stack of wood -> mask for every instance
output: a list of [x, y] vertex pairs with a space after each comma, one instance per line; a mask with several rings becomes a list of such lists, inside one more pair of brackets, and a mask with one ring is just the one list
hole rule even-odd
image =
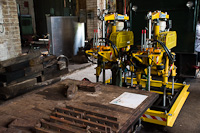
[[66, 68], [65, 68], [61, 70], [60, 71], [59, 66], [57, 56], [53, 55], [45, 57], [43, 59], [43, 65], [44, 69], [42, 73], [41, 80], [42, 82], [53, 78], [57, 77], [61, 75], [67, 74], [68, 72], [68, 65], [66, 62]]
[[42, 76], [43, 66], [42, 62], [40, 58], [41, 54], [40, 51], [34, 51], [34, 52], [14, 58], [0, 62], [0, 97], [4, 99], [7, 99], [17, 95], [23, 93], [32, 88], [34, 88], [34, 86], [37, 82], [37, 77], [38, 77]]
[[18, 95], [24, 93], [37, 87], [36, 83], [45, 81], [59, 76], [68, 73], [68, 64], [65, 65], [67, 65], [65, 69], [60, 70], [59, 67], [58, 63], [57, 56], [52, 55], [50, 56], [41, 56], [41, 55], [40, 51], [32, 51], [34, 52], [24, 55], [18, 57], [3, 61], [0, 62], [0, 99], [8, 99]]

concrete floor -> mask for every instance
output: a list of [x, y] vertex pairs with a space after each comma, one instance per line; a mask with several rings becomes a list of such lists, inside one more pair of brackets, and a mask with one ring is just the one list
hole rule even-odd
[[[69, 75], [63, 76], [62, 79], [69, 79], [82, 80], [83, 78], [87, 78], [92, 82], [96, 82], [96, 77], [95, 75], [96, 71], [95, 67], [96, 69], [96, 65], [92, 65], [92, 66], [86, 68], [82, 70], [78, 70]], [[110, 70], [106, 70], [106, 81], [108, 78], [109, 80], [111, 76], [111, 72]], [[102, 72], [99, 78], [100, 83], [101, 82], [103, 81]]]
[[175, 122], [174, 126], [172, 128], [170, 127], [165, 127], [147, 123], [143, 123], [144, 127], [141, 132], [144, 133], [163, 133], [161, 132], [168, 133], [200, 133], [200, 120], [199, 122], [200, 116], [200, 79], [188, 79], [187, 78], [186, 83], [191, 85], [189, 89], [190, 94], [189, 94], [188, 98], [185, 103], [178, 117]]
[[[168, 127], [160, 126], [143, 122], [143, 127], [141, 131], [143, 133], [163, 133], [161, 132], [168, 133], [199, 133], [200, 131], [200, 113], [199, 115], [200, 109], [200, 84], [199, 79], [187, 79], [187, 84], [191, 84], [190, 89], [189, 87], [190, 94], [181, 111], [173, 127], [172, 128]], [[6, 126], [8, 125], [4, 123], [9, 121], [12, 120], [18, 116], [18, 114], [16, 114], [15, 109], [19, 106], [21, 107], [19, 109], [24, 110], [22, 107], [25, 105], [16, 105], [22, 100], [27, 98], [28, 102], [27, 105], [28, 103], [27, 109], [29, 106], [31, 110], [33, 105], [29, 104], [35, 100], [39, 102], [37, 98], [36, 92], [31, 92], [24, 95], [25, 96], [18, 97], [8, 101], [4, 102], [0, 107], [1, 120], [0, 121], [0, 126]], [[82, 80], [83, 78], [87, 78], [93, 82], [95, 82], [96, 81], [95, 76], [95, 65], [86, 68], [81, 70], [77, 70], [77, 68], [84, 68], [85, 66], [78, 64], [72, 64], [69, 66], [70, 72], [74, 72], [67, 75], [60, 77], [63, 79], [61, 80], [67, 79], [71, 79]], [[59, 99], [61, 97], [57, 96], [58, 99], [54, 99], [51, 102], [51, 106], [47, 107], [49, 108], [53, 108], [53, 107], [61, 104], [63, 107], [64, 99]], [[46, 88], [42, 88], [38, 90], [37, 91], [42, 91], [45, 93], [51, 93], [44, 89]], [[43, 101], [43, 102], [39, 104], [40, 108], [41, 109], [42, 109], [44, 104], [45, 104], [45, 97]], [[110, 71], [106, 71], [107, 75], [106, 79], [110, 78], [111, 74]], [[52, 109], [46, 111], [50, 113]], [[7, 109], [4, 107], [6, 106], [10, 107]], [[102, 82], [102, 77], [100, 77], [100, 78]], [[47, 117], [46, 113], [44, 117]], [[34, 105], [34, 110], [36, 108]], [[56, 93], [53, 95], [57, 95]], [[40, 114], [42, 113], [44, 112], [40, 112]], [[11, 110], [8, 109], [10, 108]]]

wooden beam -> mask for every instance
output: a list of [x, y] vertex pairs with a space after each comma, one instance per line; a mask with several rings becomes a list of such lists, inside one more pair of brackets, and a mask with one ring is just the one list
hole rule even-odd
[[4, 61], [0, 61], [0, 67], [5, 67], [20, 63], [30, 60], [37, 57], [41, 56], [41, 52], [38, 50], [35, 51], [26, 55], [18, 56], [19, 57], [9, 59]]

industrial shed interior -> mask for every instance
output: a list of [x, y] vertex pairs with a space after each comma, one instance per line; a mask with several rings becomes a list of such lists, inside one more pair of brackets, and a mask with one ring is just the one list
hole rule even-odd
[[0, 133], [81, 133], [180, 133], [200, 132], [200, 89], [199, 75], [200, 63], [200, 31], [199, 0], [153, 0], [149, 1], [133, 0], [0, 0]]

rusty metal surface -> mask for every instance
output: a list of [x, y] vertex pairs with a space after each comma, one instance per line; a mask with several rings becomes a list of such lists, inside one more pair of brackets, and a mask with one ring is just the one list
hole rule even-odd
[[[117, 118], [111, 116], [105, 115], [100, 114], [95, 112], [82, 109], [78, 108], [75, 108], [71, 106], [67, 106], [66, 108], [56, 108], [55, 110], [50, 117], [50, 122], [44, 121], [46, 120], [41, 120], [41, 126], [40, 128], [36, 128], [37, 131], [38, 129], [41, 133], [40, 129], [48, 131], [54, 131], [63, 132], [61, 131], [70, 132], [89, 132], [87, 131], [94, 132], [117, 132], [117, 131], [119, 127], [119, 122], [115, 121]], [[78, 110], [80, 111], [75, 111]], [[113, 119], [115, 120], [110, 120]]]
[[[74, 130], [70, 130], [75, 128], [84, 130], [84, 132], [106, 132], [104, 133], [111, 132], [122, 133], [130, 131], [133, 131], [134, 124], [137, 122], [140, 117], [153, 102], [157, 99], [158, 95], [153, 93], [149, 93], [149, 92], [118, 87], [109, 85], [105, 86], [87, 81], [81, 81], [75, 85], [74, 82], [68, 82], [68, 86], [72, 86], [71, 87], [73, 91], [74, 86], [78, 85], [78, 90], [82, 91], [77, 91], [73, 98], [62, 108], [56, 107], [50, 118], [48, 126], [43, 126], [39, 127], [44, 130], [51, 131], [56, 131], [61, 132], [57, 125], [55, 129], [55, 124], [62, 126], [67, 125], [68, 129], [71, 133]], [[117, 97], [125, 91], [134, 93], [139, 94], [147, 95], [148, 97], [144, 102], [135, 109], [132, 109], [114, 105], [108, 103]], [[53, 128], [49, 128], [49, 126], [52, 127]]]
[[[6, 104], [0, 106], [0, 118], [1, 116], [0, 126], [6, 127], [10, 123], [15, 119], [21, 118], [24, 119], [28, 119], [34, 122], [35, 124], [27, 125], [31, 128], [34, 128], [36, 124], [41, 119], [45, 119], [46, 122], [57, 124], [48, 129], [45, 132], [52, 132], [52, 128], [54, 129], [58, 130], [57, 125], [60, 125], [65, 127], [65, 125], [72, 127], [77, 127], [76, 130], [84, 129], [84, 132], [110, 132], [111, 129], [115, 132], [126, 132], [130, 130], [134, 124], [138, 119], [151, 104], [157, 99], [158, 95], [144, 91], [125, 88], [107, 85], [108, 86], [99, 85], [101, 89], [95, 92], [85, 91], [77, 91], [73, 99], [70, 100], [63, 95], [64, 94], [63, 90], [64, 85], [68, 85], [73, 84], [78, 85], [82, 84], [82, 81], [70, 80], [69, 79], [57, 83], [50, 86], [45, 87], [30, 93], [11, 101]], [[138, 94], [147, 95], [148, 97], [142, 104], [135, 109], [127, 108], [120, 106], [109, 104], [111, 101], [119, 96], [125, 92], [135, 93]], [[37, 126], [38, 132], [43, 132], [45, 128], [40, 128], [40, 126]], [[54, 112], [53, 116], [52, 114], [53, 110]], [[65, 128], [61, 130], [66, 130]]]
[[100, 85], [95, 83], [91, 83], [90, 81], [82, 81], [81, 84], [78, 85], [79, 90], [81, 90], [91, 92], [95, 92], [100, 90], [101, 89]]

